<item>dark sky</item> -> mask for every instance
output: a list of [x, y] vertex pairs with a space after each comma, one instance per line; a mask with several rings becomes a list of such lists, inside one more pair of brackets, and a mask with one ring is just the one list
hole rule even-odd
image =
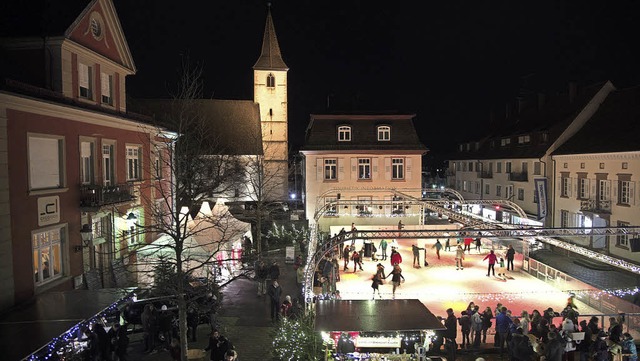
[[[522, 0], [488, 1], [451, 0], [439, 1], [344, 1], [272, 0], [272, 14], [283, 57], [288, 66], [290, 141], [294, 147], [301, 145], [310, 113], [326, 111], [328, 95], [332, 110], [372, 111], [395, 110], [417, 113], [416, 126], [423, 142], [434, 153], [444, 153], [457, 143], [477, 136], [486, 127], [491, 110], [498, 114], [524, 89], [533, 92], [566, 90], [570, 80], [584, 84], [610, 79], [619, 87], [640, 84], [640, 59], [637, 40], [640, 32], [637, 20], [640, 8], [633, 0], [597, 1]], [[176, 81], [181, 53], [203, 66], [205, 95], [221, 99], [253, 99], [252, 67], [259, 56], [266, 16], [266, 0], [193, 1], [135, 0], [113, 0], [139, 72], [128, 79], [128, 93], [135, 97], [167, 96]]]

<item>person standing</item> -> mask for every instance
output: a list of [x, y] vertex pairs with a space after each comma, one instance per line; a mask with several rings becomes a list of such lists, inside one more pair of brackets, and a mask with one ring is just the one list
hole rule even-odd
[[280, 275], [280, 269], [278, 264], [277, 261], [273, 261], [273, 262], [269, 269], [269, 276], [272, 281], [274, 280], [278, 280]]
[[119, 322], [115, 322], [112, 327], [107, 334], [110, 341], [111, 347], [112, 352], [115, 356], [114, 360], [121, 361], [126, 361], [127, 348], [129, 343], [129, 339], [127, 335], [126, 327], [122, 327]]
[[491, 328], [492, 324], [493, 313], [490, 307], [486, 307], [482, 314], [482, 319], [483, 323], [482, 328], [482, 343], [486, 343], [486, 338], [488, 329]]
[[463, 349], [467, 348], [471, 346], [470, 338], [471, 328], [471, 318], [466, 310], [461, 312], [461, 316], [458, 320], [460, 327], [461, 325], [462, 343], [461, 348]]
[[[382, 284], [382, 280], [380, 272], [376, 272], [373, 276], [372, 278], [372, 282], [371, 287], [373, 290], [372, 300], [375, 299], [376, 290], [378, 293], [379, 298], [382, 298], [379, 290], [379, 286]], [[378, 268], [380, 268], [379, 265]]]
[[477, 237], [475, 239], [475, 248], [479, 255], [481, 252], [481, 239], [480, 232]]
[[343, 261], [343, 271], [345, 271], [345, 273], [348, 269], [348, 265], [350, 261], [351, 255], [351, 250], [349, 245], [345, 245], [342, 253]]
[[443, 247], [439, 240], [437, 239], [435, 244], [431, 247], [434, 248], [435, 248], [436, 252], [437, 258], [440, 259], [440, 251]]
[[506, 272], [504, 260], [502, 257], [500, 257], [498, 263], [498, 278], [499, 278], [506, 281]]
[[459, 245], [458, 244], [456, 251], [455, 259], [456, 263], [456, 270], [462, 270], [464, 269], [462, 261], [464, 260], [464, 252], [463, 248]]
[[445, 251], [450, 251], [450, 240], [451, 239], [447, 238], [445, 244]]
[[471, 249], [471, 245], [473, 241], [473, 239], [469, 236], [465, 236], [464, 239], [464, 248], [463, 250], [468, 252], [470, 255]]
[[622, 353], [628, 355], [629, 355], [627, 360], [630, 361], [638, 361], [637, 347], [633, 338], [631, 334], [627, 332], [625, 332], [624, 334], [623, 332], [622, 347]]
[[560, 340], [560, 336], [555, 332], [548, 332], [548, 342], [546, 343], [544, 348], [545, 352], [544, 356], [546, 361], [562, 361], [565, 347]]
[[514, 265], [515, 251], [512, 245], [509, 245], [506, 253], [507, 263], [507, 270], [515, 271], [514, 270]]
[[211, 334], [208, 343], [208, 345], [205, 349], [205, 351], [210, 351], [210, 361], [224, 361], [224, 356], [230, 347], [229, 341], [223, 336], [220, 333], [217, 329], [214, 329]]
[[489, 277], [491, 273], [494, 277], [495, 275], [495, 264], [497, 260], [497, 256], [495, 254], [493, 250], [491, 250], [489, 254], [483, 258], [483, 261], [488, 259], [488, 266], [487, 277]]
[[327, 256], [322, 269], [322, 277], [325, 278], [325, 282], [323, 284], [323, 293], [330, 293], [335, 291], [335, 275], [333, 271], [334, 264], [330, 256]]
[[354, 273], [356, 272], [358, 267], [359, 267], [361, 271], [363, 270], [360, 257], [360, 253], [358, 251], [354, 251], [351, 256], [352, 261], [353, 259], [354, 267]]
[[401, 231], [403, 230], [404, 226], [402, 222], [402, 220], [399, 220], [397, 228], [398, 228], [398, 237], [399, 239], [402, 235], [402, 232]]
[[447, 318], [445, 320], [444, 325], [446, 329], [444, 337], [445, 339], [445, 349], [448, 351], [449, 359], [454, 360], [456, 359], [456, 355], [457, 345], [456, 341], [457, 331], [457, 318], [455, 317], [453, 309], [451, 308], [446, 310], [447, 314]]
[[402, 257], [400, 253], [394, 248], [392, 247], [391, 255], [390, 258], [391, 264], [392, 266], [399, 265], [402, 263]]
[[413, 261], [413, 267], [416, 268], [421, 268], [419, 253], [420, 255], [420, 250], [424, 250], [424, 248], [422, 247], [418, 247], [417, 243], [412, 245]]
[[397, 287], [399, 287], [401, 283], [405, 281], [405, 279], [403, 275], [402, 274], [402, 270], [399, 265], [400, 264], [395, 264], [392, 271], [391, 272], [387, 277], [392, 276], [392, 298], [395, 299], [395, 294]]
[[263, 260], [260, 260], [257, 266], [255, 271], [257, 286], [257, 295], [258, 297], [266, 295], [267, 287], [266, 281], [268, 274], [268, 270]]
[[282, 288], [278, 283], [277, 279], [274, 279], [272, 285], [268, 287], [268, 293], [270, 300], [270, 313], [272, 322], [279, 320], [279, 315], [280, 301], [282, 292]]
[[512, 320], [508, 317], [507, 312], [507, 307], [503, 307], [500, 309], [500, 313], [496, 315], [496, 336], [498, 340], [499, 352], [500, 356], [502, 356], [505, 347], [507, 342], [507, 338], [512, 322]]
[[584, 338], [577, 346], [579, 353], [580, 357], [580, 361], [588, 361], [590, 357], [591, 352], [591, 348], [593, 341], [593, 334], [590, 328], [589, 328], [586, 320], [582, 320], [580, 323], [580, 331], [584, 333]]
[[482, 315], [479, 311], [479, 307], [477, 304], [474, 308], [473, 314], [471, 316], [471, 323], [472, 341], [472, 345], [474, 349], [479, 349], [482, 335], [483, 326], [483, 322]]
[[381, 249], [381, 253], [382, 255], [381, 260], [387, 260], [387, 246], [388, 244], [386, 240], [384, 239], [382, 239], [379, 244], [379, 248]]
[[144, 334], [143, 336], [144, 342], [144, 352], [147, 353], [153, 352], [155, 349], [155, 341], [157, 336], [158, 326], [157, 313], [156, 315], [154, 304], [146, 304], [143, 312], [141, 316], [142, 325]]
[[292, 300], [290, 295], [286, 295], [284, 300], [280, 308], [281, 315], [285, 318], [289, 317], [291, 310], [290, 312], [292, 305]]
[[197, 342], [197, 330], [199, 322], [199, 315], [195, 305], [189, 305], [187, 312], [187, 326], [188, 330], [187, 331], [188, 337], [190, 342]]

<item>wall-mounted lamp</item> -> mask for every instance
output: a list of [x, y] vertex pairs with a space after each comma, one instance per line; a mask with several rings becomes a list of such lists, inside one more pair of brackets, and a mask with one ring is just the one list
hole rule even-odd
[[126, 218], [127, 224], [130, 227], [128, 228], [132, 228], [135, 226], [138, 219], [136, 215], [132, 212], [130, 212]]
[[83, 224], [80, 233], [82, 241], [82, 245], [74, 247], [74, 251], [77, 252], [81, 252], [83, 248], [88, 247], [89, 247], [93, 238], [93, 234], [91, 225], [89, 224]]

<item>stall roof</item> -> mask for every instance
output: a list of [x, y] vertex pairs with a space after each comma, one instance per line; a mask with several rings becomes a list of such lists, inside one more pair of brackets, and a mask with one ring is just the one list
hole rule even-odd
[[92, 317], [127, 296], [128, 292], [121, 289], [102, 289], [100, 290], [76, 290], [60, 292], [48, 292], [35, 296], [32, 301], [18, 306], [0, 316], [0, 350], [2, 350], [2, 360], [13, 361], [21, 360], [40, 349], [54, 339], [60, 336], [77, 324]]
[[328, 332], [335, 331], [360, 331], [364, 332], [385, 331], [437, 330], [446, 329], [436, 316], [418, 299], [401, 299], [399, 300], [319, 300], [316, 305], [315, 330]]

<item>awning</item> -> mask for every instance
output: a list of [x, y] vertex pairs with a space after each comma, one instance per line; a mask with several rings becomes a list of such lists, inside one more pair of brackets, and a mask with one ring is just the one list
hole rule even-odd
[[89, 319], [107, 309], [126, 297], [131, 293], [121, 289], [102, 289], [100, 290], [76, 290], [61, 292], [49, 292], [38, 295], [30, 302], [18, 306], [0, 317], [0, 350], [2, 350], [2, 360], [13, 361], [19, 361], [30, 355], [51, 342], [54, 338], [58, 338], [79, 323]]
[[376, 332], [399, 331], [440, 330], [446, 329], [438, 319], [419, 299], [402, 299], [400, 300], [321, 300], [316, 303], [315, 330], [319, 332], [346, 331]]

